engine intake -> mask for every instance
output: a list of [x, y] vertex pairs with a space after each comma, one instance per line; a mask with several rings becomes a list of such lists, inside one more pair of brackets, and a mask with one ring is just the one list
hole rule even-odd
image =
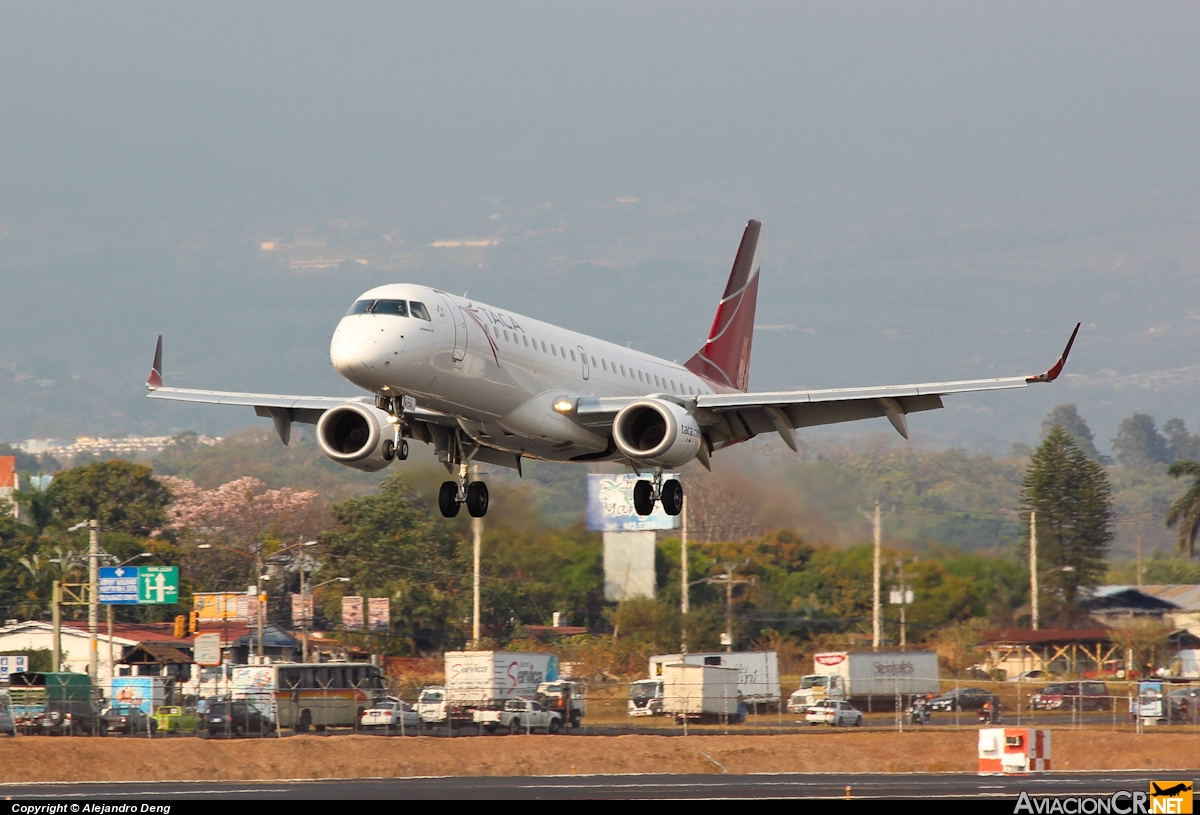
[[618, 450], [626, 457], [644, 463], [665, 467], [678, 467], [693, 459], [698, 453], [702, 438], [701, 430], [694, 417], [682, 407], [674, 403], [656, 399], [645, 399], [626, 406], [617, 413], [613, 425], [613, 440]]
[[386, 413], [368, 405], [356, 403], [348, 403], [326, 411], [318, 421], [316, 429], [318, 444], [326, 456], [342, 465], [369, 472], [379, 471], [388, 466], [395, 457], [394, 443]]

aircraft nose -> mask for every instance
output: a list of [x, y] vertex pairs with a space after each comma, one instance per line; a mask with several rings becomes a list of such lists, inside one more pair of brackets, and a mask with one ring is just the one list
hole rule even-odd
[[343, 376], [352, 381], [355, 374], [362, 373], [365, 368], [364, 352], [368, 349], [364, 347], [371, 339], [364, 331], [356, 330], [354, 326], [349, 326], [344, 319], [335, 331], [331, 340], [330, 351], [330, 359], [335, 369]]

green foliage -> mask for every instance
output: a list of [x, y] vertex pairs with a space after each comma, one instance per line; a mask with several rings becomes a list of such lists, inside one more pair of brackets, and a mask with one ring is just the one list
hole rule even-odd
[[171, 498], [167, 489], [154, 478], [150, 467], [123, 460], [115, 459], [74, 468], [58, 475], [47, 490], [47, 498], [56, 521], [61, 525], [69, 525], [81, 521], [96, 519], [103, 530], [144, 536], [165, 525], [166, 519], [164, 508]]
[[[461, 620], [470, 610], [470, 567], [460, 557], [459, 542], [452, 528], [441, 522], [401, 479], [386, 478], [377, 494], [350, 499], [333, 507], [334, 525], [319, 537], [324, 564], [312, 579], [318, 583], [334, 577], [351, 577], [349, 588], [357, 594], [391, 598], [393, 625], [403, 638], [407, 651], [447, 648], [463, 644]], [[340, 618], [340, 600], [330, 592], [323, 606], [330, 619]]]
[[4, 618], [38, 616], [48, 605], [49, 595], [39, 601], [33, 578], [29, 570], [23, 563], [34, 557], [39, 548], [38, 538], [30, 528], [18, 523], [9, 516], [0, 516], [0, 613]]
[[1190, 557], [1173, 556], [1169, 557], [1154, 556], [1143, 562], [1143, 582], [1151, 585], [1174, 584], [1200, 584], [1200, 563]]
[[1050, 411], [1042, 423], [1042, 437], [1046, 437], [1055, 426], [1060, 426], [1072, 439], [1081, 452], [1088, 458], [1093, 461], [1103, 462], [1102, 457], [1094, 442], [1094, 436], [1087, 423], [1079, 414], [1076, 404], [1067, 403], [1057, 406]]
[[1141, 413], [1135, 413], [1120, 423], [1117, 435], [1111, 442], [1118, 463], [1124, 466], [1139, 468], [1144, 468], [1156, 463], [1167, 463], [1169, 459], [1168, 442], [1158, 431], [1153, 416]]
[[1190, 477], [1194, 480], [1187, 492], [1173, 503], [1166, 516], [1167, 527], [1179, 526], [1179, 532], [1177, 544], [1179, 553], [1186, 553], [1189, 558], [1194, 557], [1197, 534], [1200, 530], [1200, 461], [1184, 460], [1173, 463], [1167, 472], [1174, 478]]
[[1039, 585], [1049, 597], [1057, 599], [1057, 608], [1047, 608], [1047, 618], [1057, 616], [1068, 622], [1083, 615], [1080, 605], [1084, 591], [1099, 584], [1105, 573], [1105, 556], [1113, 535], [1110, 489], [1105, 471], [1095, 462], [1088, 460], [1062, 428], [1055, 426], [1034, 453], [1022, 486], [1022, 508], [1027, 511], [1035, 511], [1038, 540]]

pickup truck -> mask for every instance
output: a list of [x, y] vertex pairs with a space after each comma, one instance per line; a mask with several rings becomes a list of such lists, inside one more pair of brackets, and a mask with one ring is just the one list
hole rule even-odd
[[481, 724], [485, 732], [494, 733], [498, 731], [510, 734], [543, 731], [550, 734], [558, 733], [562, 727], [563, 721], [559, 712], [546, 709], [536, 701], [520, 699], [511, 699], [506, 702], [503, 710], [475, 710], [473, 716], [474, 723]]

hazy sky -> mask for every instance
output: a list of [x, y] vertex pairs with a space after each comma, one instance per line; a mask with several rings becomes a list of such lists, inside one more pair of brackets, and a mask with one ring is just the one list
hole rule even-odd
[[[148, 405], [139, 392], [155, 334], [167, 332], [172, 364], [190, 386], [264, 388], [327, 393], [349, 390], [328, 367], [327, 344], [333, 323], [358, 292], [383, 280], [406, 279], [449, 287], [670, 357], [690, 354], [708, 322], [744, 221], [765, 222], [763, 301], [756, 347], [755, 387], [830, 386], [1021, 373], [1050, 364], [1076, 319], [1087, 323], [1069, 383], [1055, 392], [976, 397], [914, 425], [936, 442], [1035, 440], [1040, 417], [1058, 401], [1077, 400], [1104, 442], [1133, 409], [1200, 422], [1196, 401], [1200, 263], [1200, 6], [1194, 3], [340, 3], [43, 3], [5, 3], [0, 42], [0, 322], [0, 438], [194, 426], [223, 431], [253, 421], [246, 413]], [[415, 253], [410, 266], [372, 254], [365, 265], [300, 275], [256, 250], [263, 240], [290, 241], [303, 230], [331, 234], [351, 251], [389, 234]], [[473, 236], [505, 238], [477, 259], [429, 249], [432, 241]]]

